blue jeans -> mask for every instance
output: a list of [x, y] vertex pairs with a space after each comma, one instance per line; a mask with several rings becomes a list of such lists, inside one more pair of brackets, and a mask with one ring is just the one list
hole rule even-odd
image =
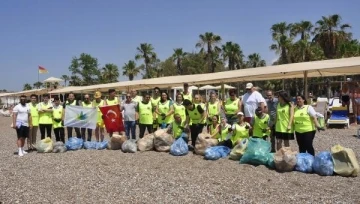
[[130, 139], [130, 130], [131, 132], [131, 139], [136, 139], [135, 131], [136, 129], [136, 125], [135, 121], [124, 121], [125, 129], [125, 133], [128, 139]]

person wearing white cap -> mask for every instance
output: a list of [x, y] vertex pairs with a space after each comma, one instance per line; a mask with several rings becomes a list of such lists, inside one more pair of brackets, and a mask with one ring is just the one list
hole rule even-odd
[[245, 117], [244, 120], [249, 123], [252, 121], [255, 116], [255, 110], [259, 107], [261, 107], [262, 111], [264, 111], [265, 105], [265, 100], [261, 94], [257, 91], [255, 89], [252, 83], [247, 83], [246, 86], [246, 91], [247, 91], [242, 98], [242, 110], [244, 114]]
[[244, 139], [249, 138], [249, 133], [251, 129], [252, 129], [250, 124], [248, 122], [244, 121], [244, 113], [242, 112], [238, 112], [237, 114], [238, 118], [238, 122], [232, 125], [231, 130], [233, 133], [231, 139], [233, 146], [237, 145], [240, 140]]

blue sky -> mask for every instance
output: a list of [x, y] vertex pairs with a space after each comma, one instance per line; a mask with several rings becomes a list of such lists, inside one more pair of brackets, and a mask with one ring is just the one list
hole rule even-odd
[[[224, 42], [229, 41], [238, 42], [246, 55], [257, 52], [270, 64], [276, 56], [269, 48], [272, 42], [270, 31], [271, 25], [281, 21], [294, 22], [305, 20], [315, 22], [324, 15], [339, 14], [343, 17], [343, 23], [349, 23], [354, 26], [352, 30], [355, 38], [360, 39], [360, 32], [358, 7], [359, 3], [354, 0], [340, 1], [331, 0], [303, 1], [269, 0], [256, 0], [250, 1], [228, 0], [224, 1], [214, 0], [184, 0], [180, 1], [162, 0], [142, 0], [136, 1], [114, 0], [64, 0], [60, 1], [38, 0], [1, 0], [0, 5], [0, 67], [2, 75], [0, 82], [0, 89], [20, 91], [25, 83], [32, 84], [37, 81], [37, 66], [41, 65], [47, 68], [51, 73], [40, 75], [40, 81], [51, 76], [58, 77], [64, 74], [70, 74], [68, 70], [72, 57], [84, 52], [98, 58], [100, 64], [114, 63], [121, 67], [129, 60], [134, 58], [137, 46], [144, 42], [151, 43], [162, 61], [172, 54], [174, 48], [182, 47], [187, 52], [196, 51], [195, 47], [199, 34], [210, 31], [221, 36]], [[121, 82], [128, 78], [120, 76]]]

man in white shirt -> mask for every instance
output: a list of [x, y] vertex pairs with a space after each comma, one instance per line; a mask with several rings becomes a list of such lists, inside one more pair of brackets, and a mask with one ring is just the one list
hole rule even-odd
[[26, 96], [22, 95], [20, 98], [20, 104], [16, 105], [13, 110], [13, 123], [12, 127], [16, 130], [17, 134], [17, 145], [19, 149], [18, 154], [20, 157], [28, 153], [24, 151], [25, 137], [26, 139], [29, 135], [29, 130], [32, 126], [32, 122], [31, 118], [30, 109], [28, 105], [26, 103]]
[[259, 107], [263, 108], [262, 109], [262, 111], [264, 111], [265, 105], [265, 100], [261, 94], [257, 91], [254, 88], [253, 84], [251, 83], [247, 83], [246, 86], [246, 91], [247, 91], [242, 98], [242, 111], [245, 115], [244, 121], [248, 122], [249, 123], [252, 121], [255, 116], [255, 110]]

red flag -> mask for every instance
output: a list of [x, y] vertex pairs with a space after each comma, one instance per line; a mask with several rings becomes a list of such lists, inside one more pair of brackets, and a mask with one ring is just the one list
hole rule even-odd
[[41, 66], [38, 66], [38, 68], [39, 74], [48, 73], [48, 70], [45, 68]]
[[125, 131], [122, 119], [122, 116], [119, 105], [113, 105], [109, 106], [105, 106], [99, 107], [103, 115], [103, 119], [106, 129], [108, 133], [119, 132]]

